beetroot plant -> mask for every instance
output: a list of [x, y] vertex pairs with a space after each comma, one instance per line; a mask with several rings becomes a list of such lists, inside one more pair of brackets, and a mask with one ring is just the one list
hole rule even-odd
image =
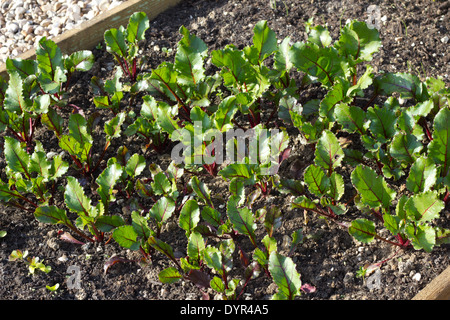
[[[250, 283], [264, 276], [276, 284], [278, 290], [272, 299], [294, 299], [313, 288], [301, 281], [293, 256], [303, 240], [303, 230], [294, 230], [287, 246], [279, 246], [278, 235], [286, 216], [280, 206], [266, 204], [267, 197], [290, 194], [296, 196], [289, 210], [302, 209], [336, 223], [360, 242], [383, 241], [404, 250], [416, 249], [428, 252], [449, 241], [449, 231], [438, 224], [450, 201], [450, 94], [441, 79], [422, 79], [407, 73], [383, 73], [376, 75], [370, 61], [382, 44], [378, 32], [363, 22], [351, 21], [341, 28], [338, 40], [334, 41], [326, 27], [307, 24], [307, 40], [291, 44], [289, 37], [278, 41], [266, 20], [256, 23], [251, 44], [241, 49], [231, 44], [211, 52], [202, 40], [182, 26], [174, 62], [165, 61], [148, 73], [143, 66], [146, 58], [139, 60], [138, 50], [150, 25], [145, 13], [135, 13], [130, 17], [128, 26], [110, 29], [103, 33], [108, 52], [114, 56], [117, 66], [111, 78], [105, 81], [96, 75], [90, 79], [94, 95], [92, 108], [84, 109], [68, 103], [70, 82], [75, 72], [89, 70], [93, 62], [92, 53], [84, 50], [65, 57], [51, 40], [43, 38], [38, 43], [36, 61], [15, 59], [7, 60], [9, 80], [0, 79], [0, 129], [5, 132], [2, 151], [5, 159], [0, 188], [0, 202], [31, 213], [40, 222], [63, 226], [69, 230], [61, 235], [75, 243], [116, 241], [120, 247], [142, 253], [141, 264], [148, 265], [160, 254], [169, 259], [169, 265], [158, 274], [162, 283], [172, 283], [185, 279], [200, 288], [205, 297], [207, 287], [224, 299], [240, 299]], [[289, 178], [279, 168], [292, 155], [291, 138], [293, 134], [300, 136], [313, 160]], [[38, 128], [53, 133], [58, 149], [49, 151], [36, 134]], [[185, 249], [183, 253], [175, 251], [168, 235], [176, 228], [180, 229]], [[172, 158], [167, 168], [151, 162], [152, 151], [159, 155], [169, 152]], [[136, 146], [121, 145], [110, 154], [114, 139], [138, 137]], [[303, 90], [317, 87], [323, 92], [322, 97], [305, 101]], [[228, 187], [216, 196], [208, 183], [217, 178]], [[114, 257], [106, 262], [105, 271], [114, 263], [128, 260]], [[389, 236], [379, 236], [381, 227], [389, 231]], [[11, 257], [22, 260], [23, 255], [18, 251]], [[36, 259], [34, 268], [44, 268]]]
[[139, 42], [145, 39], [145, 33], [149, 26], [149, 20], [145, 13], [141, 12], [137, 12], [130, 16], [129, 22], [126, 28], [122, 26], [118, 28], [112, 28], [105, 31], [104, 36], [107, 51], [111, 53], [122, 70], [124, 75], [128, 78], [131, 83], [135, 83], [139, 72], [138, 60], [139, 48], [138, 46]]

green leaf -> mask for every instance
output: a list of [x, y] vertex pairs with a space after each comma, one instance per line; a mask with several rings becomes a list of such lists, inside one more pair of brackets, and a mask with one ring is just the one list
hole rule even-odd
[[245, 49], [248, 57], [252, 64], [256, 65], [260, 64], [272, 54], [277, 48], [277, 40], [275, 32], [269, 28], [266, 21], [259, 21], [255, 26], [253, 30], [254, 31], [253, 42], [253, 46]]
[[204, 240], [200, 234], [196, 232], [192, 232], [189, 236], [187, 248], [187, 253], [189, 257], [189, 261], [196, 264], [196, 266], [200, 266], [200, 261], [202, 257], [204, 249], [205, 249], [205, 244]]
[[21, 149], [20, 142], [10, 137], [6, 136], [4, 137], [5, 141], [4, 150], [5, 154], [5, 158], [8, 165], [13, 171], [18, 172], [24, 173], [28, 175], [28, 168], [30, 161], [30, 157], [25, 150]]
[[304, 174], [304, 181], [308, 188], [310, 192], [317, 196], [321, 196], [327, 193], [329, 189], [330, 185], [330, 180], [323, 169], [319, 166], [312, 164], [305, 169]]
[[108, 52], [118, 55], [119, 57], [126, 58], [127, 56], [128, 47], [125, 41], [125, 36], [124, 31], [125, 31], [123, 27], [119, 27], [118, 29], [114, 28], [108, 29], [110, 30], [105, 31], [104, 35], [104, 39], [106, 44], [106, 48]]
[[89, 71], [92, 67], [94, 63], [95, 59], [93, 54], [91, 51], [87, 50], [83, 50], [72, 53], [65, 61], [64, 61], [66, 69], [71, 73], [75, 71], [85, 71], [83, 72]]
[[297, 198], [292, 203], [292, 208], [298, 208], [307, 210], [311, 210], [316, 208], [317, 207], [316, 203], [309, 199], [309, 198], [305, 196], [301, 196]]
[[127, 28], [127, 38], [128, 42], [132, 43], [136, 43], [145, 39], [145, 34], [146, 30], [150, 27], [149, 20], [145, 12], [136, 12], [130, 16], [129, 21]]
[[5, 110], [15, 112], [20, 115], [27, 107], [23, 93], [23, 81], [20, 76], [18, 72], [12, 72], [9, 76], [9, 80], [8, 87], [5, 93], [4, 106]]
[[39, 40], [36, 49], [36, 60], [38, 63], [37, 67], [40, 72], [38, 76], [41, 85], [46, 93], [54, 93], [59, 91], [61, 83], [65, 82], [67, 79], [64, 73], [65, 68], [63, 62], [63, 58], [62, 53], [56, 43], [44, 37]]
[[288, 95], [280, 98], [279, 102], [279, 106], [278, 117], [286, 123], [290, 124], [292, 123], [295, 127], [300, 128], [304, 120], [303, 115], [304, 107], [300, 104], [296, 98]]
[[354, 106], [349, 105], [346, 103], [341, 103], [336, 105], [334, 113], [337, 121], [343, 128], [346, 132], [352, 133], [357, 132], [362, 135], [366, 133], [366, 131], [369, 126], [370, 122], [366, 121], [366, 114], [361, 108]]
[[359, 150], [351, 149], [349, 148], [345, 148], [344, 150], [345, 158], [345, 162], [350, 165], [355, 166], [359, 164], [364, 162], [364, 154]]
[[112, 230], [116, 229], [116, 228], [124, 225], [125, 223], [122, 217], [115, 215], [102, 215], [97, 218], [97, 219], [95, 223], [96, 228], [102, 232], [109, 232]]
[[281, 43], [278, 48], [279, 49], [275, 51], [274, 56], [274, 67], [276, 70], [283, 71], [289, 71], [293, 66], [291, 62], [289, 57], [290, 43], [291, 38], [287, 37], [281, 42]]
[[237, 201], [236, 197], [231, 197], [227, 203], [227, 214], [229, 218], [237, 232], [252, 237], [254, 236], [254, 232], [256, 229], [256, 224], [254, 221], [254, 217], [252, 211], [245, 207], [243, 208], [237, 208]]
[[34, 60], [24, 59], [20, 58], [10, 59], [12, 58], [7, 58], [5, 65], [8, 73], [10, 75], [14, 72], [18, 73], [22, 79], [24, 79], [31, 75], [37, 74], [37, 62]]
[[87, 120], [80, 114], [78, 114], [72, 113], [69, 118], [69, 132], [70, 136], [74, 138], [81, 146], [83, 146], [87, 144], [92, 144], [93, 141], [92, 137], [88, 131], [87, 122]]
[[431, 226], [425, 225], [417, 225], [416, 227], [410, 224], [406, 226], [405, 230], [408, 237], [411, 241], [415, 249], [418, 250], [424, 249], [427, 252], [431, 252], [433, 248], [436, 243], [436, 231]]
[[38, 69], [43, 73], [49, 74], [54, 76], [57, 67], [63, 67], [62, 53], [54, 41], [42, 37], [39, 42], [36, 49], [36, 59], [38, 63]]
[[388, 213], [387, 213], [383, 215], [384, 225], [393, 235], [397, 235], [400, 231], [400, 224], [401, 218], [398, 216], [392, 215]]
[[437, 169], [435, 163], [428, 157], [421, 156], [413, 163], [410, 169], [409, 175], [406, 181], [406, 186], [408, 190], [415, 194], [422, 192], [431, 190], [434, 186], [436, 182], [437, 176]]
[[45, 94], [37, 97], [33, 100], [32, 111], [39, 114], [44, 114], [48, 112], [51, 101], [50, 96], [49, 94]]
[[166, 197], [162, 197], [153, 205], [149, 212], [150, 216], [154, 219], [160, 224], [164, 222], [172, 216], [172, 215], [175, 210], [175, 204], [173, 200], [171, 199]]
[[276, 252], [271, 252], [269, 259], [269, 270], [271, 274], [274, 281], [278, 287], [279, 291], [273, 298], [278, 299], [284, 299], [293, 300], [297, 296], [301, 294], [301, 282], [299, 273], [296, 270], [296, 266], [293, 262], [291, 258], [283, 256]]
[[49, 178], [51, 168], [51, 164], [49, 160], [48, 162], [47, 156], [43, 151], [39, 151], [35, 149], [35, 150], [31, 156], [29, 166], [29, 171], [31, 172], [35, 172], [39, 174], [39, 176], [45, 179]]
[[175, 283], [181, 279], [182, 279], [182, 276], [176, 268], [172, 267], [168, 267], [160, 272], [158, 275], [159, 279], [162, 282], [160, 283], [170, 284]]
[[177, 121], [178, 121], [175, 117], [177, 110], [176, 106], [173, 106], [173, 107], [163, 103], [159, 103], [157, 109], [156, 120], [158, 124], [164, 132], [167, 132], [171, 136], [174, 132], [178, 132], [180, 129], [180, 127]]
[[296, 42], [291, 48], [289, 52], [289, 58], [292, 63], [297, 69], [306, 73], [311, 77], [315, 77], [324, 86], [328, 88], [332, 87], [336, 78], [343, 77], [347, 74], [347, 69], [337, 51], [334, 47], [320, 47], [316, 44], [312, 43]]
[[53, 108], [49, 108], [47, 113], [42, 114], [41, 119], [42, 123], [46, 125], [49, 129], [54, 131], [57, 136], [58, 136], [62, 135], [64, 128], [64, 120]]
[[177, 81], [178, 73], [172, 63], [164, 62], [157, 67], [157, 68], [152, 70], [151, 74], [148, 80], [150, 84], [155, 91], [166, 96], [171, 100], [181, 103], [177, 94], [179, 90]]
[[16, 190], [10, 190], [10, 188], [8, 184], [0, 180], [0, 200], [5, 203], [10, 201], [12, 199], [10, 198], [15, 198], [19, 199], [21, 198], [21, 194]]
[[116, 200], [112, 193], [114, 186], [121, 176], [123, 171], [123, 169], [121, 165], [117, 163], [114, 163], [110, 165], [97, 177], [96, 182], [99, 186], [97, 192], [100, 196], [106, 211], [109, 206], [109, 202]]
[[343, 103], [348, 103], [351, 99], [345, 95], [350, 86], [349, 82], [340, 78], [336, 78], [333, 87], [327, 92], [325, 96], [321, 101], [319, 107], [319, 113], [321, 117], [327, 118], [331, 121], [335, 121], [335, 117], [334, 112], [336, 105]]
[[345, 190], [345, 186], [343, 177], [338, 173], [337, 172], [333, 172], [329, 178], [330, 183], [330, 187], [328, 193], [329, 196], [335, 200], [340, 200], [340, 199], [344, 194]]
[[350, 97], [352, 97], [356, 95], [363, 96], [364, 96], [364, 92], [363, 90], [368, 88], [373, 82], [373, 78], [374, 76], [372, 72], [373, 72], [373, 68], [371, 65], [367, 65], [365, 73], [357, 80], [356, 84], [347, 89], [346, 95]]
[[443, 107], [437, 114], [434, 119], [433, 128], [434, 130], [432, 135], [433, 139], [430, 143], [428, 147], [428, 151], [429, 157], [433, 159], [434, 162], [442, 166], [441, 171], [441, 175], [445, 176], [449, 173], [450, 163], [450, 109], [447, 107]]
[[303, 243], [304, 240], [303, 229], [302, 230], [301, 228], [294, 231], [291, 236], [292, 240], [290, 248], [290, 252], [292, 253], [299, 244]]
[[432, 110], [434, 106], [433, 99], [430, 99], [425, 101], [417, 103], [416, 105], [409, 108], [408, 109], [413, 116], [417, 119], [421, 117], [427, 117], [427, 116]]
[[87, 217], [91, 210], [91, 201], [85, 194], [83, 189], [78, 181], [75, 177], [69, 176], [67, 178], [67, 184], [65, 190], [64, 196], [65, 202], [69, 210], [76, 213], [84, 213]]
[[119, 94], [118, 98], [117, 99], [121, 97], [123, 88], [123, 85], [121, 79], [123, 76], [124, 71], [120, 68], [116, 68], [116, 72], [114, 74], [113, 78], [105, 81], [104, 89], [111, 97], [113, 99], [115, 95]]
[[221, 275], [223, 274], [222, 261], [222, 255], [217, 247], [208, 246], [204, 249], [203, 254], [203, 260], [209, 268], [211, 268]]
[[189, 236], [194, 228], [196, 227], [200, 220], [200, 210], [197, 201], [193, 199], [190, 199], [184, 204], [182, 209], [181, 210], [179, 220], [179, 224], [182, 229], [186, 231], [186, 235]]
[[366, 219], [356, 219], [351, 222], [351, 224], [348, 229], [350, 235], [351, 235], [356, 239], [364, 243], [368, 243], [374, 240], [376, 236], [375, 226], [374, 222]]
[[222, 70], [221, 74], [223, 78], [225, 86], [231, 86], [236, 85], [240, 88], [240, 84], [246, 83], [250, 74], [252, 73], [251, 68], [244, 57], [244, 53], [232, 47], [228, 46], [224, 49], [220, 50], [214, 50], [211, 55], [211, 62], [219, 68], [223, 69]]
[[374, 86], [377, 93], [381, 95], [387, 96], [391, 96], [395, 92], [399, 93], [401, 98], [406, 99], [410, 99], [414, 98], [419, 101], [423, 101], [429, 98], [426, 92], [426, 88], [424, 88], [419, 78], [415, 75], [410, 74], [406, 73], [386, 73], [374, 78]]
[[367, 111], [367, 120], [370, 120], [370, 130], [377, 140], [381, 143], [387, 143], [395, 135], [396, 131], [395, 127], [397, 119], [394, 112], [388, 108], [375, 106], [373, 107], [369, 107]]
[[214, 208], [214, 206], [211, 199], [210, 192], [209, 188], [207, 186], [203, 181], [199, 181], [198, 177], [194, 176], [195, 177], [192, 177], [189, 183], [192, 188], [198, 197], [204, 201], [209, 207]]
[[174, 255], [173, 249], [170, 245], [159, 239], [153, 236], [150, 236], [148, 240], [149, 245], [150, 245], [154, 248], [168, 257], [169, 259], [174, 260], [176, 259]]
[[444, 209], [445, 205], [443, 201], [439, 199], [436, 191], [429, 191], [417, 194], [408, 199], [404, 208], [408, 217], [415, 220], [419, 222], [428, 222], [438, 218], [440, 212]]
[[138, 236], [147, 240], [150, 235], [153, 235], [153, 231], [149, 228], [148, 224], [148, 220], [147, 218], [140, 215], [138, 211], [133, 211], [131, 215], [132, 221], [132, 225]]
[[332, 39], [328, 30], [325, 26], [317, 25], [310, 29], [308, 37], [308, 42], [314, 43], [320, 47], [326, 47], [330, 45], [332, 41]]
[[63, 135], [59, 137], [59, 144], [61, 148], [77, 158], [78, 158], [79, 162], [83, 164], [89, 162], [89, 153], [92, 146], [93, 141], [92, 136], [88, 133], [87, 122], [83, 116], [79, 114], [71, 114], [69, 118], [69, 135]]
[[229, 96], [222, 100], [218, 107], [217, 111], [214, 114], [213, 122], [216, 129], [217, 129], [221, 132], [225, 132], [229, 130], [234, 128], [234, 124], [232, 122], [234, 116], [238, 110], [238, 106], [236, 102], [236, 96]]
[[324, 130], [320, 138], [317, 143], [315, 154], [315, 163], [331, 173], [335, 168], [339, 166], [342, 161], [344, 157], [344, 153], [341, 147], [337, 138], [332, 132], [328, 130]]
[[222, 223], [221, 218], [220, 212], [219, 212], [213, 208], [206, 206], [204, 208], [203, 206], [201, 213], [201, 217], [208, 223], [215, 227], [217, 227]]
[[110, 120], [106, 122], [104, 126], [104, 130], [107, 136], [108, 141], [109, 140], [120, 137], [121, 127], [124, 122], [126, 118], [126, 114], [124, 112], [120, 113]]
[[353, 184], [361, 196], [361, 201], [366, 205], [372, 208], [380, 207], [381, 205], [384, 209], [388, 209], [395, 197], [395, 191], [389, 188], [383, 177], [378, 175], [374, 170], [368, 167], [362, 165], [358, 165], [353, 171], [351, 175], [351, 179]]
[[229, 179], [231, 179], [229, 180], [236, 178], [243, 179], [241, 180], [246, 181], [254, 176], [251, 172], [251, 168], [250, 165], [242, 163], [233, 163], [228, 165], [218, 173], [224, 178]]
[[69, 167], [68, 163], [62, 160], [62, 155], [58, 155], [54, 157], [53, 158], [51, 164], [50, 170], [49, 170], [51, 177], [52, 180], [56, 180], [58, 178], [62, 177], [67, 171]]
[[154, 181], [151, 184], [153, 192], [157, 195], [168, 194], [171, 189], [172, 185], [170, 181], [164, 172], [158, 172], [153, 178]]
[[52, 292], [56, 292], [58, 289], [60, 285], [58, 284], [60, 283], [57, 283], [53, 286], [46, 285], [46, 289], [47, 289]]
[[222, 279], [216, 276], [214, 276], [212, 280], [211, 278], [210, 284], [211, 288], [216, 291], [220, 293], [224, 293], [225, 291], [225, 285], [222, 280]]
[[140, 245], [139, 241], [137, 240], [138, 236], [132, 225], [124, 225], [119, 227], [114, 230], [112, 235], [114, 240], [121, 246], [128, 249], [133, 250], [138, 250]]
[[395, 210], [395, 213], [400, 219], [405, 220], [407, 219], [406, 212], [404, 208], [405, 204], [408, 200], [408, 198], [406, 195], [402, 195], [398, 200]]
[[65, 210], [59, 208], [55, 206], [41, 206], [35, 209], [34, 215], [37, 220], [43, 223], [57, 224], [59, 223], [67, 225], [71, 225], [71, 223], [68, 218]]
[[350, 56], [354, 64], [364, 61], [371, 61], [373, 54], [377, 52], [382, 45], [378, 30], [375, 28], [371, 28], [364, 22], [355, 20], [341, 29], [339, 40], [337, 44], [340, 54], [344, 56]]
[[183, 84], [191, 84], [195, 85], [202, 81], [205, 77], [205, 70], [203, 64], [203, 60], [206, 58], [208, 49], [206, 44], [199, 38], [190, 34], [188, 29], [183, 26], [179, 30], [183, 37], [179, 42], [175, 58], [175, 68], [179, 71], [178, 76], [178, 81]]
[[271, 206], [267, 211], [264, 221], [264, 226], [269, 235], [272, 235], [273, 231], [281, 226], [282, 214], [281, 210], [275, 206]]
[[131, 177], [134, 178], [138, 176], [142, 173], [146, 166], [145, 157], [141, 155], [137, 154], [133, 154], [127, 162], [125, 169], [126, 173]]
[[148, 120], [155, 120], [156, 118], [158, 103], [154, 97], [152, 96], [147, 95], [142, 98], [143, 100], [142, 106], [140, 112], [141, 116]]
[[229, 190], [232, 195], [239, 197], [242, 199], [244, 198], [245, 194], [244, 180], [239, 178], [232, 178], [229, 184]]
[[284, 194], [289, 193], [295, 196], [299, 196], [303, 194], [305, 190], [303, 182], [298, 180], [292, 179], [280, 179], [279, 183], [277, 186], [278, 191]]
[[223, 269], [227, 272], [231, 271], [233, 267], [233, 253], [235, 252], [236, 246], [233, 240], [231, 239], [224, 239], [226, 240], [221, 240], [219, 243], [219, 251], [221, 252], [222, 258], [222, 265]]
[[21, 259], [20, 260], [24, 258], [28, 255], [28, 251], [26, 250], [22, 254], [22, 251], [20, 250], [13, 250], [9, 256], [8, 261], [15, 261], [19, 259]]
[[389, 147], [389, 151], [391, 156], [400, 161], [410, 164], [414, 163], [420, 155], [420, 153], [423, 148], [423, 146], [414, 135], [410, 134], [406, 134], [399, 131], [394, 137]]

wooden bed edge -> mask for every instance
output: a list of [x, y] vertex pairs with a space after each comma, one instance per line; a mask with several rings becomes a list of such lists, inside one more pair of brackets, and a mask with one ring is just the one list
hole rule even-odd
[[415, 296], [411, 300], [450, 300], [450, 266], [448, 266], [441, 274], [434, 279], [423, 289]]

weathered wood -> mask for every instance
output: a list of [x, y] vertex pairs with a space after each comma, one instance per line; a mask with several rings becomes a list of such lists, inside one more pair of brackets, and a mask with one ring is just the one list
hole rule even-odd
[[450, 265], [437, 277], [433, 280], [411, 300], [450, 300]]
[[[169, 8], [177, 4], [182, 0], [128, 0], [114, 8], [95, 17], [91, 20], [83, 23], [77, 28], [67, 31], [61, 35], [52, 39], [56, 43], [63, 53], [69, 54], [79, 50], [90, 50], [103, 40], [103, 36], [105, 31], [111, 28], [116, 28], [121, 25], [126, 26], [131, 15], [136, 12], [145, 12], [150, 20], [154, 19], [156, 16]], [[35, 48], [21, 54], [18, 58], [27, 59], [35, 59]], [[0, 76], [7, 79], [6, 67], [3, 63], [0, 67]]]

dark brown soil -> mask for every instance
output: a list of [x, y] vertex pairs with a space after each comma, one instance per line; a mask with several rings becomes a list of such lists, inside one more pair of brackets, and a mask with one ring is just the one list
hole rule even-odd
[[[158, 272], [169, 266], [170, 262], [162, 256], [156, 255], [152, 265], [144, 267], [135, 262], [117, 263], [104, 272], [105, 262], [115, 254], [134, 261], [140, 259], [137, 252], [125, 250], [112, 241], [108, 244], [88, 245], [75, 245], [59, 240], [57, 227], [39, 223], [32, 215], [10, 208], [3, 208], [0, 217], [0, 230], [6, 230], [8, 235], [0, 240], [0, 298], [7, 300], [112, 300], [197, 300], [202, 298], [202, 292], [191, 283], [181, 281], [171, 285], [161, 284], [158, 279]], [[300, 296], [299, 300], [410, 300], [449, 265], [448, 246], [438, 247], [430, 254], [420, 251], [408, 250], [389, 260], [375, 273], [364, 279], [355, 277], [359, 267], [391, 257], [396, 250], [377, 241], [367, 246], [356, 242], [345, 230], [311, 215], [305, 220], [303, 213], [289, 208], [293, 198], [275, 194], [259, 205], [273, 203], [280, 207], [284, 215], [283, 226], [275, 233], [281, 247], [284, 237], [301, 227], [306, 239], [293, 256], [303, 283], [312, 285], [317, 290]], [[180, 36], [178, 30], [183, 25], [206, 42], [211, 51], [232, 43], [241, 48], [251, 43], [254, 25], [261, 20], [266, 20], [281, 40], [289, 35], [293, 42], [305, 40], [305, 22], [312, 16], [316, 24], [327, 24], [333, 39], [337, 39], [340, 27], [348, 19], [367, 20], [367, 2], [355, 0], [336, 1], [314, 0], [292, 0], [276, 1], [276, 8], [271, 7], [269, 0], [184, 0], [180, 5], [165, 12], [152, 21], [142, 56], [149, 56], [148, 69], [156, 68], [163, 60], [172, 61]], [[383, 46], [372, 62], [376, 72], [383, 70], [415, 73], [421, 77], [441, 75], [448, 86], [450, 70], [450, 49], [441, 39], [449, 35], [449, 1], [406, 1], [370, 1], [379, 6], [383, 18], [380, 30]], [[106, 52], [91, 48], [97, 56], [97, 63], [90, 72], [79, 77], [73, 87], [74, 95], [72, 102], [86, 109], [93, 108], [88, 82], [93, 75], [107, 77], [111, 75], [112, 57]], [[53, 269], [47, 274], [40, 272], [30, 276], [24, 263], [8, 261], [9, 254], [16, 249], [27, 250], [31, 256], [37, 256]], [[261, 275], [246, 287], [240, 299], [257, 300], [269, 299], [276, 291], [276, 285]], [[185, 252], [184, 231], [166, 230], [164, 240], [171, 244], [177, 252]], [[306, 162], [312, 160], [306, 150], [294, 138], [289, 163], [296, 159]], [[70, 266], [77, 266], [81, 272], [80, 288], [69, 289], [67, 283]], [[220, 178], [205, 180], [212, 191], [213, 196], [218, 198], [225, 186]], [[147, 158], [148, 162], [162, 163], [167, 160], [152, 155]], [[450, 211], [447, 207], [441, 215], [448, 226]], [[54, 294], [45, 288], [60, 283], [59, 289]], [[214, 298], [214, 292], [208, 291], [210, 300]], [[117, 142], [113, 149], [124, 142]]]

